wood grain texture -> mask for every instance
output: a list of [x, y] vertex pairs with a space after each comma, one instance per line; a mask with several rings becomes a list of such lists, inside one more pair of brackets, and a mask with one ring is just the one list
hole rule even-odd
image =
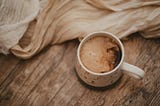
[[11, 55], [8, 56], [0, 55], [0, 106], [63, 106], [159, 106], [160, 104], [160, 43], [160, 39], [152, 39], [148, 40], [141, 37], [136, 33], [131, 36], [127, 41], [123, 41], [125, 49], [125, 61], [138, 66], [142, 68], [146, 73], [144, 79], [140, 80], [140, 81], [130, 77], [127, 75], [123, 75], [118, 82], [111, 86], [104, 88], [95, 88], [88, 86], [79, 80], [75, 72], [74, 64], [75, 62], [76, 50], [78, 46], [78, 41], [72, 41], [59, 45], [52, 46], [47, 48], [33, 58], [28, 60], [21, 60]]

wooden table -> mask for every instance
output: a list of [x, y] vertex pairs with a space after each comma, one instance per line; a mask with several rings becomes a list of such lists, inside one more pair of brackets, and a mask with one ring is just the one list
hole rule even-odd
[[5, 106], [9, 105], [18, 106], [55, 106], [80, 106], [78, 105], [85, 106], [143, 106], [160, 106], [160, 39], [145, 39], [141, 37], [137, 34], [133, 34], [127, 41], [123, 41], [125, 48], [126, 55], [125, 56], [125, 61], [138, 66], [142, 68], [146, 72], [145, 76], [143, 80], [137, 80], [126, 75], [123, 75], [121, 79], [113, 85], [105, 88], [101, 88], [97, 89], [88, 86], [78, 79], [75, 72], [74, 63], [76, 54], [76, 50], [78, 45], [78, 41], [74, 40], [74, 41], [67, 42], [61, 45], [57, 45], [50, 47], [48, 47], [36, 56], [31, 59], [27, 60], [23, 60], [19, 59], [12, 55], [5, 56], [0, 54], [0, 106]]

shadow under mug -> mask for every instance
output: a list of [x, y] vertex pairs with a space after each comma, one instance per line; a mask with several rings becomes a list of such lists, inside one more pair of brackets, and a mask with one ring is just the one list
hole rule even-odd
[[[94, 32], [88, 35], [80, 42], [77, 52], [77, 56], [76, 65], [75, 64], [76, 71], [78, 75], [83, 81], [89, 85], [96, 87], [104, 87], [110, 85], [114, 83], [121, 77], [122, 73], [125, 73], [137, 79], [142, 79], [144, 76], [144, 71], [136, 66], [132, 65], [128, 63], [124, 62], [124, 55], [125, 57], [124, 51], [124, 47], [122, 43], [119, 39], [119, 38], [115, 36], [115, 35], [108, 32], [102, 31], [98, 32]], [[97, 73], [90, 70], [86, 68], [83, 64], [81, 60], [80, 55], [81, 48], [86, 41], [91, 38], [98, 36], [103, 36], [108, 37], [114, 39], [119, 46], [121, 51], [121, 59], [119, 63], [113, 70], [103, 73]]]

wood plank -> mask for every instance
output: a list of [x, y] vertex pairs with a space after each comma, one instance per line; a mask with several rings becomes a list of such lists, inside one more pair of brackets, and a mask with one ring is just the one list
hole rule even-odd
[[[47, 60], [48, 60], [52, 61], [55, 65], [56, 61], [53, 62], [52, 60], [51, 59], [55, 57], [60, 58], [60, 56], [55, 55], [57, 54], [61, 55], [61, 52], [63, 48], [64, 50], [63, 46], [61, 47], [56, 46], [53, 48], [49, 48], [53, 50], [52, 52], [47, 51], [47, 52], [44, 51], [41, 56], [36, 57], [30, 60], [29, 60], [22, 62], [21, 61], [20, 67], [17, 68], [13, 76], [14, 77], [14, 81], [12, 78], [12, 80], [8, 86], [5, 90], [5, 91], [1, 93], [2, 101], [3, 99], [3, 98], [9, 95], [10, 95], [9, 99], [11, 99], [9, 103], [8, 101], [7, 103], [12, 104], [12, 101], [14, 104], [18, 102], [18, 104], [20, 103], [19, 100], [21, 101], [25, 99], [24, 97], [32, 90], [32, 88], [36, 87], [36, 85], [40, 80], [42, 78], [46, 71], [46, 68], [50, 68], [47, 66], [43, 65], [45, 62], [48, 63]], [[9, 78], [8, 79], [9, 81]]]
[[[1, 54], [0, 57], [0, 84], [1, 86], [4, 81], [5, 79], [6, 81], [7, 76], [8, 78], [11, 73], [13, 69], [14, 71], [14, 69], [17, 65], [20, 60], [20, 59], [17, 58], [12, 55], [5, 56]], [[6, 61], [7, 60], [9, 61]]]
[[78, 79], [76, 75], [74, 66], [77, 46], [78, 46], [78, 41], [73, 41], [67, 42], [63, 44], [50, 47], [44, 50], [39, 54], [33, 58], [28, 60], [21, 60], [13, 56], [4, 56], [0, 55], [0, 70], [2, 70], [0, 73], [0, 106], [11, 106], [9, 105], [18, 106], [18, 105], [25, 106], [45, 106], [43, 105], [52, 106], [108, 106], [148, 106], [146, 105], [154, 106], [158, 106], [160, 102], [160, 95], [159, 97], [160, 91], [160, 73], [160, 39], [150, 39], [148, 40], [140, 37], [137, 33], [130, 37], [129, 36], [129, 40], [123, 41], [125, 48], [126, 53], [125, 57], [125, 61], [138, 66], [142, 68], [146, 73], [144, 79], [140, 81], [130, 77], [127, 75], [123, 75], [121, 79], [113, 85], [108, 87], [102, 88], [95, 88], [88, 86]]

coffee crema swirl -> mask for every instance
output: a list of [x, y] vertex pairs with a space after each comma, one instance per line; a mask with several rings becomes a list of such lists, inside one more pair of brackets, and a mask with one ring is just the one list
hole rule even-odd
[[121, 51], [119, 47], [119, 46], [114, 39], [108, 37], [102, 36], [95, 36], [97, 37], [93, 37], [86, 41], [82, 46], [80, 52], [80, 57], [83, 65], [88, 69], [94, 72], [99, 73], [104, 73], [112, 70], [117, 66], [120, 61], [121, 57]]

